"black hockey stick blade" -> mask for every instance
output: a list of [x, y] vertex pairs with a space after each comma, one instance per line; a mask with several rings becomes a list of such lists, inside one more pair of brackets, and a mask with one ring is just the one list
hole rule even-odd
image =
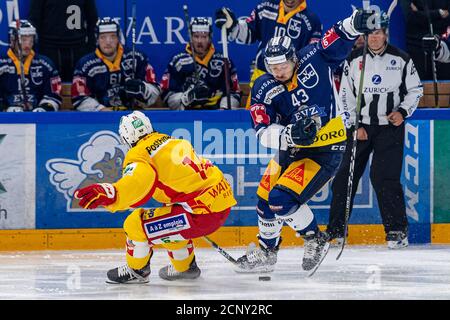
[[209, 238], [207, 236], [203, 236], [203, 240], [204, 238], [212, 247], [216, 249], [216, 251], [226, 258], [229, 261], [235, 265], [238, 265], [238, 263], [236, 259], [235, 259], [223, 249], [213, 241]]

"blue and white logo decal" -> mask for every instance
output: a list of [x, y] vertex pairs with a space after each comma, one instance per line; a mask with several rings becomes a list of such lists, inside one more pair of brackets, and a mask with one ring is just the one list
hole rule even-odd
[[150, 221], [144, 224], [144, 228], [149, 239], [150, 238], [156, 238], [160, 236], [178, 232], [182, 230], [189, 229], [190, 225], [188, 220], [185, 214], [181, 214], [173, 216], [167, 218], [163, 218]]
[[382, 79], [380, 75], [374, 75], [372, 78], [372, 80], [373, 84], [378, 85], [381, 83]]
[[309, 89], [314, 87], [318, 84], [319, 80], [319, 76], [314, 68], [310, 62], [298, 75], [299, 82], [300, 82], [304, 87]]

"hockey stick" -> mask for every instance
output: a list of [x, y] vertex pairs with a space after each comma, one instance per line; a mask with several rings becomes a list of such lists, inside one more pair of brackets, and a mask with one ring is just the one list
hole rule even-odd
[[132, 3], [132, 49], [133, 69], [133, 78], [135, 77], [136, 69], [136, 61], [135, 57], [136, 51], [135, 46], [136, 48], [136, 0], [133, 0]]
[[16, 30], [17, 40], [19, 61], [20, 71], [20, 86], [22, 98], [22, 102], [24, 110], [30, 110], [29, 106], [27, 102], [26, 87], [26, 81], [24, 72], [25, 72], [24, 68], [23, 59], [22, 44], [20, 32], [20, 22], [19, 18], [17, 18], [16, 23]]
[[26, 81], [24, 71], [23, 58], [22, 47], [22, 43], [20, 33], [20, 18], [19, 11], [18, 0], [14, 0], [13, 4], [14, 8], [14, 14], [16, 21], [16, 31], [18, 48], [20, 75], [20, 89], [22, 97], [22, 102], [24, 110], [28, 110], [29, 109], [27, 101], [26, 90]]
[[[389, 7], [388, 12], [387, 10], [387, 14], [390, 20], [392, 13], [396, 7], [398, 3], [398, 0], [394, 0]], [[388, 31], [388, 40], [389, 42], [390, 34], [389, 29]]]
[[[439, 108], [438, 86], [437, 79], [436, 63], [434, 59], [435, 55], [435, 50], [432, 51], [431, 61], [433, 77], [434, 92], [435, 100], [435, 108]], [[425, 12], [428, 22], [430, 35], [434, 36], [434, 32], [432, 23], [431, 19], [428, 5], [427, 0], [423, 0]], [[428, 56], [427, 54], [426, 52], [426, 56]]]
[[198, 83], [199, 79], [199, 76], [197, 66], [196, 56], [193, 44], [192, 33], [192, 31], [190, 27], [189, 20], [188, 6], [187, 5], [183, 5], [184, 16], [185, 18], [185, 23], [188, 29], [189, 44], [190, 44], [191, 51], [191, 55], [194, 61], [194, 75], [195, 83]]
[[222, 27], [221, 32], [221, 37], [223, 49], [224, 61], [224, 75], [225, 81], [227, 108], [229, 110], [231, 109], [231, 105], [230, 86], [230, 63], [228, 53], [228, 49], [227, 30], [226, 25], [225, 23]]
[[128, 36], [128, 19], [127, 4], [127, 0], [124, 0], [124, 16], [123, 16], [125, 36], [125, 44], [127, 44]]
[[[132, 58], [133, 62], [132, 71], [132, 79], [134, 79], [136, 75], [136, 23], [136, 0], [132, 0], [132, 19], [131, 23], [132, 41]], [[130, 104], [128, 104], [128, 108], [129, 110], [134, 108], [135, 106], [135, 98], [132, 98]]]
[[[350, 162], [349, 175], [348, 182], [346, 203], [344, 223], [344, 236], [341, 248], [339, 253], [336, 258], [337, 261], [342, 254], [345, 246], [348, 232], [348, 223], [350, 214], [350, 210], [352, 194], [353, 179], [356, 154], [357, 140], [357, 133], [359, 126], [359, 121], [362, 98], [363, 85], [364, 81], [364, 76], [366, 64], [366, 59], [368, 48], [368, 34], [364, 34], [364, 44], [362, 61], [360, 77], [358, 91], [356, 109], [355, 126], [352, 137], [352, 146]], [[368, 9], [369, 5], [368, 2], [363, 1], [364, 5], [365, 5], [364, 9]]]
[[213, 241], [209, 238], [207, 236], [203, 236], [203, 239], [205, 239], [217, 252], [223, 256], [229, 261], [235, 265], [238, 265], [238, 263], [236, 259], [235, 259], [223, 249]]

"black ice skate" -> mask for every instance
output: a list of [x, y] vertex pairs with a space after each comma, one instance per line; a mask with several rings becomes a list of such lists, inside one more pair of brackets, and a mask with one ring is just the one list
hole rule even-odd
[[238, 273], [266, 273], [274, 271], [277, 260], [277, 254], [279, 247], [280, 242], [276, 247], [272, 248], [268, 248], [265, 244], [261, 242], [259, 248], [253, 243], [250, 244], [245, 255], [239, 258], [236, 265], [238, 267], [234, 270]]
[[162, 279], [170, 281], [176, 280], [191, 279], [195, 279], [199, 277], [201, 273], [201, 271], [198, 267], [195, 260], [195, 256], [194, 258], [190, 265], [188, 270], [183, 272], [179, 272], [174, 268], [172, 264], [168, 264], [170, 265], [164, 267], [159, 270], [159, 275]]
[[387, 233], [386, 239], [388, 246], [388, 248], [393, 249], [399, 249], [407, 247], [409, 245], [408, 238], [405, 232], [399, 231], [391, 231]]
[[320, 232], [309, 234], [308, 232], [303, 238], [305, 242], [304, 245], [304, 254], [302, 266], [303, 270], [309, 271], [308, 276], [312, 276], [320, 265], [329, 250], [330, 244], [327, 240], [327, 236], [323, 232], [319, 231]]
[[130, 268], [126, 265], [109, 270], [107, 273], [108, 280], [105, 282], [112, 284], [138, 284], [147, 283], [149, 280], [149, 276], [151, 272], [150, 267], [150, 262], [143, 268], [138, 270]]

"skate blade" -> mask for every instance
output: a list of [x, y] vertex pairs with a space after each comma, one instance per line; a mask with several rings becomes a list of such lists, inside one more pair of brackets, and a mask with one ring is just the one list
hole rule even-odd
[[248, 269], [235, 268], [234, 270], [236, 273], [245, 274], [266, 273], [270, 273], [274, 271], [275, 267], [273, 266], [269, 267], [262, 267], [258, 268]]
[[149, 280], [130, 281], [128, 282], [123, 283], [119, 282], [115, 282], [110, 280], [106, 280], [105, 283], [109, 284], [120, 285], [128, 285], [145, 284], [149, 282]]
[[309, 277], [313, 276], [314, 274], [317, 270], [323, 261], [326, 256], [328, 252], [330, 247], [330, 243], [328, 242], [327, 242], [322, 250], [323, 254], [321, 259], [314, 268], [309, 271], [308, 276]]

